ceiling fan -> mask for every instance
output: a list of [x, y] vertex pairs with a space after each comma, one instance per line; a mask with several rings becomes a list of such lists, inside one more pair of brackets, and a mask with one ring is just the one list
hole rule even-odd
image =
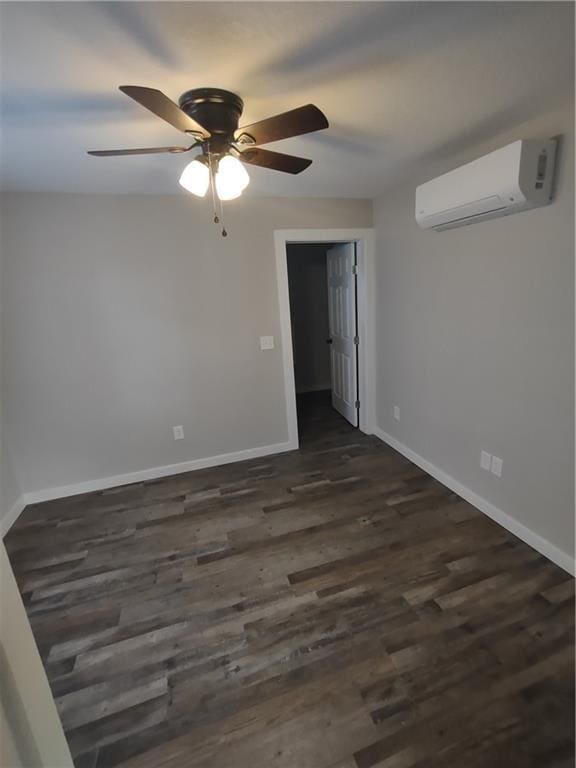
[[238, 127], [244, 104], [239, 96], [226, 90], [211, 88], [197, 88], [181, 94], [178, 105], [157, 89], [138, 86], [119, 86], [122, 92], [194, 140], [190, 146], [173, 146], [135, 149], [89, 151], [88, 154], [96, 156], [114, 156], [165, 153], [185, 153], [197, 147], [202, 151], [184, 170], [180, 178], [180, 185], [194, 194], [204, 198], [210, 185], [221, 201], [237, 198], [250, 181], [242, 162], [296, 175], [310, 166], [312, 160], [262, 149], [260, 145], [328, 128], [328, 120], [316, 106], [309, 104], [260, 121], [247, 126]]

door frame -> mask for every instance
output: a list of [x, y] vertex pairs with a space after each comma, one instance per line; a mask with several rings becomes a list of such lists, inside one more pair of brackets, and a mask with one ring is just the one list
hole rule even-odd
[[296, 404], [296, 399], [287, 262], [287, 244], [325, 243], [334, 244], [352, 242], [356, 243], [357, 267], [357, 302], [359, 343], [358, 348], [358, 387], [360, 403], [359, 429], [366, 434], [372, 434], [375, 421], [375, 338], [374, 304], [375, 238], [374, 230], [370, 228], [333, 229], [296, 229], [274, 230], [274, 237], [278, 296], [286, 410], [290, 449], [297, 449], [299, 445]]

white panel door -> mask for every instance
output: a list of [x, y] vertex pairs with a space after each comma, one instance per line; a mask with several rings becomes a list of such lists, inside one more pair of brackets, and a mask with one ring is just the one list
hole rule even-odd
[[354, 426], [358, 427], [358, 411], [356, 407], [357, 387], [357, 360], [355, 340], [356, 334], [356, 277], [354, 273], [355, 257], [355, 245], [350, 242], [332, 247], [327, 253], [327, 265], [331, 362], [332, 406]]

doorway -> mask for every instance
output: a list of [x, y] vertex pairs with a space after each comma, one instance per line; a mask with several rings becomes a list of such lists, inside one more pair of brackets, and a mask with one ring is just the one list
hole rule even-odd
[[356, 243], [295, 243], [287, 245], [287, 259], [295, 385], [300, 428], [303, 408], [309, 411], [312, 403], [320, 407], [329, 400], [333, 408], [354, 427], [358, 427], [360, 404], [358, 389], [358, 329], [356, 277], [357, 271]]
[[353, 426], [368, 434], [372, 434], [374, 377], [372, 298], [374, 251], [373, 231], [368, 229], [352, 230], [285, 230], [275, 232], [276, 258], [288, 427], [291, 447], [298, 448], [297, 392], [299, 400], [329, 397], [330, 405]]

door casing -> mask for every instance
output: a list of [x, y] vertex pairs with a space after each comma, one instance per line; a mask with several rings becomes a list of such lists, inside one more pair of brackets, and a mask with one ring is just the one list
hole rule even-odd
[[299, 447], [291, 328], [286, 245], [302, 243], [326, 243], [333, 244], [351, 242], [356, 243], [357, 265], [357, 299], [359, 344], [358, 349], [358, 386], [360, 405], [359, 429], [366, 434], [372, 434], [375, 423], [375, 380], [374, 297], [375, 239], [374, 230], [369, 228], [340, 229], [300, 229], [278, 230], [274, 232], [277, 283], [280, 318], [281, 341], [288, 436], [291, 450]]

